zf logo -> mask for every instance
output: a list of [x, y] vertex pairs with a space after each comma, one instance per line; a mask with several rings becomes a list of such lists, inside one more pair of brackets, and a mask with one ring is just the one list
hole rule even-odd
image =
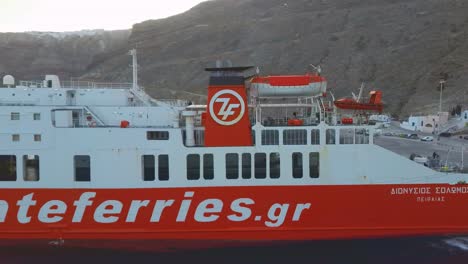
[[211, 99], [209, 106], [209, 110], [210, 114], [214, 121], [221, 125], [229, 126], [234, 124], [238, 122], [243, 116], [245, 112], [245, 104], [243, 98], [236, 92], [232, 90], [221, 90], [216, 93]]

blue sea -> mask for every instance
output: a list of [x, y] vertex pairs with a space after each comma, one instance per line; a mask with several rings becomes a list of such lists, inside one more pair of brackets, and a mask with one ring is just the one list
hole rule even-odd
[[93, 250], [89, 249], [51, 248], [41, 250], [26, 248], [0, 248], [0, 264], [11, 263], [17, 264], [24, 263], [56, 263], [69, 264], [110, 263], [114, 264], [121, 263], [130, 264], [153, 263], [190, 263], [243, 264], [252, 263], [259, 264], [263, 263], [267, 264], [278, 263], [284, 264], [311, 263], [327, 264], [332, 263], [356, 263], [403, 264], [407, 263], [442, 264], [468, 264], [468, 237], [454, 237], [450, 238], [415, 238], [391, 239], [332, 241], [322, 241], [298, 243], [280, 246], [232, 248], [166, 253], [141, 253], [121, 251]]

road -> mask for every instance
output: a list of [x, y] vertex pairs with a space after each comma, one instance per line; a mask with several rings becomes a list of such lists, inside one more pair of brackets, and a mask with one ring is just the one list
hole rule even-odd
[[[448, 155], [448, 161], [461, 165], [462, 159], [462, 149], [464, 149], [463, 155], [464, 160], [463, 168], [468, 168], [468, 140], [461, 139], [457, 137], [448, 138], [442, 137], [438, 141], [436, 137], [433, 142], [424, 142], [419, 140], [402, 138], [401, 137], [385, 136], [379, 136], [374, 139], [374, 143], [385, 148], [408, 158], [412, 154], [418, 154], [422, 156], [432, 156], [433, 152], [437, 152], [440, 156], [442, 162], [446, 161]], [[424, 133], [407, 131], [400, 128], [395, 124], [392, 124], [389, 128], [383, 129], [382, 133], [390, 132], [400, 134], [417, 134], [421, 137], [429, 135]]]

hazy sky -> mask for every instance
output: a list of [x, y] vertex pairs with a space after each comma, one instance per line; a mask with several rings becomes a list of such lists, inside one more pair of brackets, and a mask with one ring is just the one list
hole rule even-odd
[[150, 19], [162, 18], [184, 12], [204, 0], [0, 0], [0, 32], [46, 31], [73, 31], [85, 29], [107, 29], [107, 30], [131, 28], [133, 24]]

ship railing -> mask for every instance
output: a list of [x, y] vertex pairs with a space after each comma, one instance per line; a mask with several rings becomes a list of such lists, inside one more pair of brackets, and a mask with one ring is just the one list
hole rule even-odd
[[[267, 127], [276, 126], [280, 127], [284, 126], [288, 126], [288, 120], [292, 118], [284, 117], [279, 118], [273, 117], [265, 117], [267, 118], [263, 118], [262, 122], [261, 122], [263, 126], [269, 126]], [[318, 125], [319, 121], [317, 118], [311, 117], [297, 117], [293, 119], [301, 120], [302, 122], [302, 126], [314, 126]], [[251, 122], [254, 123], [255, 119], [252, 115]]]
[[373, 144], [373, 138], [372, 127], [339, 127], [318, 125], [314, 127], [308, 126], [269, 127], [263, 126], [258, 126], [257, 130], [260, 134], [260, 145], [304, 145], [309, 144], [314, 145], [327, 144], [325, 145], [336, 144], [342, 145], [361, 144]]
[[19, 86], [33, 88], [43, 88], [43, 82], [41, 81], [19, 81]]
[[369, 144], [369, 129], [361, 128], [340, 128], [339, 135], [339, 140], [340, 144]]
[[[113, 89], [132, 89], [132, 83], [127, 83], [105, 82], [82, 81], [77, 81], [71, 80], [73, 81], [60, 81], [60, 88], [81, 89], [94, 89], [98, 88]], [[47, 88], [42, 81], [19, 81], [19, 86], [33, 88]], [[57, 87], [51, 87], [54, 88], [59, 88]]]
[[14, 101], [4, 100], [0, 99], [0, 105], [17, 106], [32, 106], [36, 105], [41, 101], [39, 100], [18, 100]]
[[62, 88], [83, 89], [94, 89], [98, 88], [115, 89], [131, 89], [132, 87], [132, 83], [125, 83], [107, 82], [103, 82], [81, 81], [75, 81], [71, 80], [73, 81], [63, 81], [61, 82], [61, 86]]
[[154, 102], [159, 103], [165, 104], [172, 107], [185, 107], [188, 105], [188, 101], [187, 100], [175, 99], [153, 99]]

